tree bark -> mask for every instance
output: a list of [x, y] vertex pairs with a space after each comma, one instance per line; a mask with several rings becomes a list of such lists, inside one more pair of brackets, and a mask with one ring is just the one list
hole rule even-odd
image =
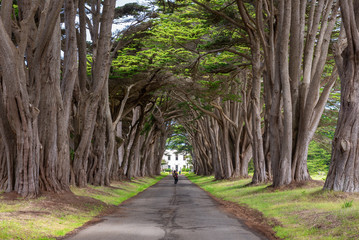
[[359, 192], [359, 159], [358, 152], [359, 122], [357, 121], [359, 114], [359, 31], [359, 5], [358, 1], [354, 1], [340, 0], [340, 6], [343, 24], [347, 39], [347, 45], [343, 52], [336, 56], [336, 61], [338, 68], [341, 81], [341, 98], [339, 116], [332, 147], [332, 155], [330, 167], [324, 188], [329, 190], [349, 192]]
[[[107, 0], [103, 2], [103, 7], [100, 31], [95, 31], [99, 25], [98, 18], [100, 14], [95, 14], [93, 27], [95, 28], [91, 33], [94, 44], [93, 54], [92, 79], [90, 89], [83, 89], [82, 95], [79, 106], [79, 116], [81, 123], [77, 131], [81, 136], [75, 151], [74, 163], [73, 168], [76, 179], [76, 184], [81, 187], [86, 186], [87, 182], [88, 160], [90, 153], [91, 140], [92, 140], [100, 101], [103, 94], [103, 89], [108, 87], [106, 86], [110, 65], [111, 29], [114, 16], [115, 0]], [[95, 13], [100, 11], [99, 1], [96, 6], [92, 6]], [[80, 83], [87, 81], [84, 79], [80, 79]], [[86, 61], [86, 59], [81, 59], [82, 61]], [[86, 71], [82, 68], [83, 71]]]
[[[38, 28], [34, 30], [34, 23], [33, 18], [39, 6], [39, 1], [32, 2], [24, 1], [19, 3], [20, 23], [21, 29], [20, 33], [14, 41], [18, 41], [16, 47], [9, 36], [9, 29], [5, 28], [2, 21], [0, 21], [0, 29], [1, 35], [0, 39], [1, 45], [0, 49], [1, 53], [0, 65], [5, 69], [2, 75], [6, 92], [3, 99], [6, 112], [6, 117], [16, 141], [16, 149], [12, 155], [16, 160], [12, 162], [10, 158], [8, 163], [14, 165], [9, 167], [10, 176], [12, 176], [11, 169], [15, 168], [15, 184], [11, 186], [13, 181], [11, 178], [8, 186], [23, 196], [30, 197], [36, 197], [40, 190], [39, 179], [41, 149], [45, 149], [40, 145], [39, 134], [38, 109], [41, 96], [42, 79], [48, 74], [43, 71], [41, 60], [49, 53], [56, 50], [56, 43], [51, 40], [54, 34], [54, 30], [58, 24], [57, 20], [62, 6], [63, 1], [49, 2], [48, 7], [38, 17]], [[55, 71], [52, 76], [54, 81], [58, 78]], [[3, 124], [7, 124], [6, 120], [2, 120]], [[58, 62], [55, 57], [53, 63]], [[26, 56], [26, 62], [24, 62], [24, 56]], [[47, 123], [40, 122], [42, 125]], [[45, 31], [45, 22], [47, 23]], [[46, 148], [44, 151], [50, 150]]]

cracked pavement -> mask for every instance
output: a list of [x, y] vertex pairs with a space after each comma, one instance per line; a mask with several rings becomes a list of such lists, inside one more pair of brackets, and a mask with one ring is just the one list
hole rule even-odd
[[179, 176], [179, 181], [177, 185], [174, 184], [172, 176], [168, 176], [153, 186], [129, 200], [118, 206], [118, 209], [112, 214], [103, 218], [103, 221], [82, 230], [67, 239], [72, 240], [100, 240], [98, 239], [117, 240], [189, 240], [193, 239], [198, 240], [261, 240], [266, 239], [248, 228], [240, 220], [235, 217], [230, 215], [219, 208], [219, 204], [214, 200], [204, 191], [192, 183], [183, 176]]

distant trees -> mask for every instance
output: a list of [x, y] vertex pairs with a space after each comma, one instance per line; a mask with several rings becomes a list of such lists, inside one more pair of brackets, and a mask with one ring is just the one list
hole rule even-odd
[[[330, 52], [331, 36], [338, 37], [336, 27], [338, 7], [338, 1], [298, 1], [292, 6], [290, 1], [285, 1], [219, 2], [215, 1], [207, 2], [194, 0], [186, 6], [171, 3], [171, 14], [166, 21], [172, 18], [178, 30], [172, 30], [170, 24], [166, 29], [168, 34], [176, 32], [174, 40], [170, 37], [162, 40], [169, 46], [191, 52], [193, 64], [185, 69], [193, 82], [189, 90], [180, 91], [175, 89], [177, 101], [188, 102], [191, 111], [187, 111], [187, 118], [197, 119], [191, 125], [185, 124], [191, 137], [194, 150], [194, 162], [198, 164], [198, 173], [208, 174], [213, 172], [218, 179], [247, 175], [238, 171], [243, 165], [238, 161], [248, 153], [249, 159], [253, 158], [255, 170], [252, 183], [258, 183], [272, 180], [276, 187], [289, 184], [294, 181], [305, 181], [310, 179], [306, 162], [309, 144], [312, 139], [337, 76]], [[179, 23], [181, 16], [190, 16], [197, 27], [197, 35], [191, 33], [192, 27], [185, 28], [188, 18]], [[204, 82], [208, 82], [208, 88], [196, 88]], [[156, 31], [156, 37], [161, 37], [161, 31]], [[229, 95], [236, 96], [236, 99], [227, 98]], [[224, 93], [223, 88], [228, 88], [229, 92]], [[190, 39], [189, 35], [198, 37]], [[179, 85], [182, 90], [187, 87]], [[231, 77], [221, 77], [227, 74]], [[327, 68], [333, 69], [328, 73]], [[206, 29], [209, 24], [212, 28]], [[246, 72], [247, 76], [240, 73]]]
[[[248, 121], [246, 113], [248, 106], [247, 96], [244, 94], [243, 98], [239, 99], [235, 93], [239, 91], [245, 91], [248, 86], [246, 83], [241, 83], [239, 76], [245, 78], [246, 74], [242, 73], [235, 77], [231, 76], [229, 81], [226, 77], [202, 80], [203, 85], [198, 85], [185, 93], [185, 92], [178, 91], [173, 97], [178, 101], [187, 102], [183, 115], [178, 121], [184, 126], [188, 133], [190, 142], [193, 148], [195, 171], [200, 174], [207, 174], [214, 173], [216, 179], [222, 179], [234, 177], [248, 177], [248, 163], [252, 156], [252, 148], [250, 144], [250, 138], [247, 127], [244, 123]], [[202, 91], [208, 93], [211, 89], [222, 94], [215, 96], [205, 96], [198, 92]], [[193, 98], [193, 94], [203, 97], [197, 99]]]

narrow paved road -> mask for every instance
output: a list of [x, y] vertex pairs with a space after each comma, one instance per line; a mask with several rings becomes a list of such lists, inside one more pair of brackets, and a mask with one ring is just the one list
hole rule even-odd
[[193, 184], [183, 176], [180, 176], [178, 184], [174, 186], [172, 177], [168, 176], [163, 179], [157, 184], [149, 188], [131, 200], [119, 206], [118, 210], [113, 214], [104, 218], [104, 221], [83, 230], [68, 239], [75, 240], [146, 240], [255, 240], [263, 240], [265, 238], [251, 231], [237, 219], [220, 210], [217, 203], [202, 190]]

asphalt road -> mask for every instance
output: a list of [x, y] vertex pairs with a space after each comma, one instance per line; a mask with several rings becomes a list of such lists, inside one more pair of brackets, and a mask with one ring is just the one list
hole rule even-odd
[[258, 234], [254, 233], [237, 219], [220, 210], [217, 203], [204, 191], [197, 187], [184, 177], [180, 176], [178, 184], [174, 185], [172, 176], [168, 176], [155, 185], [149, 188], [129, 201], [120, 205], [114, 214], [104, 217], [104, 221], [86, 228], [68, 239], [75, 240], [140, 240], [250, 240], [261, 240], [266, 239]]

